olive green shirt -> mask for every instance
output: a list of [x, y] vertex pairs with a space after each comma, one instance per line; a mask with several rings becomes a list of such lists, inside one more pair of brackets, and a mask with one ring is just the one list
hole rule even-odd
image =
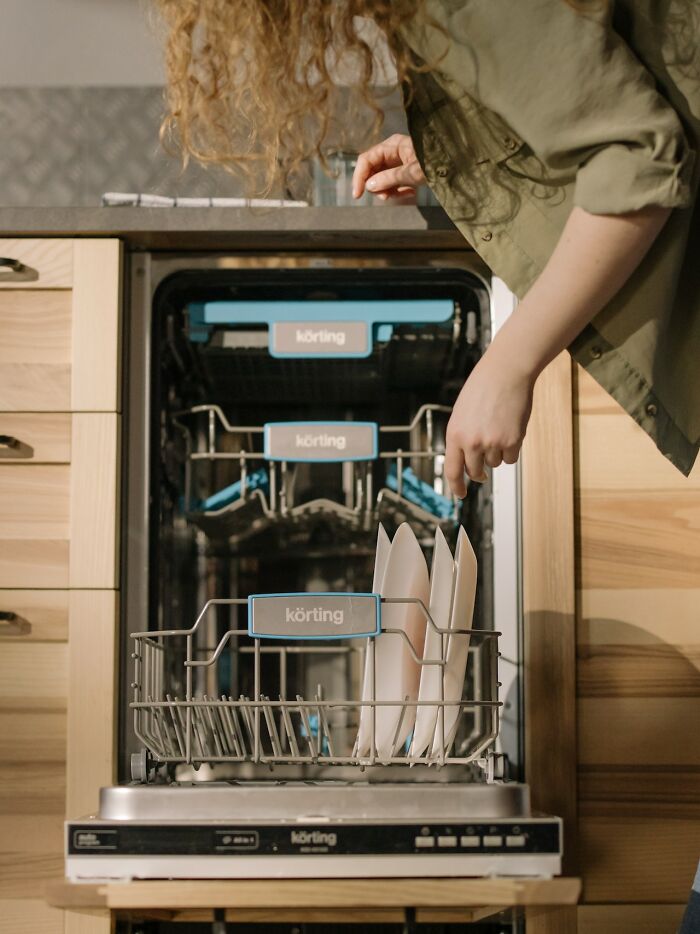
[[418, 65], [428, 63], [432, 70], [412, 72], [413, 96], [405, 95], [409, 130], [429, 184], [454, 223], [497, 275], [522, 298], [551, 255], [574, 204], [594, 214], [618, 214], [654, 205], [676, 208], [645, 259], [620, 292], [570, 346], [571, 354], [632, 416], [679, 469], [688, 475], [700, 446], [700, 224], [697, 202], [700, 160], [694, 158], [700, 139], [700, 0], [622, 0], [584, 16], [562, 0], [427, 0], [426, 13], [444, 28], [444, 33], [421, 17], [405, 28], [405, 37]]

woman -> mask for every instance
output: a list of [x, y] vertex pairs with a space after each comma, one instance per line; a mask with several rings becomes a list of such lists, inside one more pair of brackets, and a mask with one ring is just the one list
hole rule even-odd
[[[445, 472], [455, 494], [465, 495], [465, 475], [483, 481], [485, 468], [517, 460], [530, 414], [533, 386], [541, 370], [565, 347], [620, 402], [679, 470], [689, 474], [700, 444], [700, 378], [696, 374], [700, 328], [700, 232], [696, 202], [700, 164], [694, 157], [700, 136], [700, 0], [617, 0], [615, 6], [602, 0], [271, 0], [158, 0], [169, 26], [168, 67], [172, 126], [177, 128], [186, 153], [236, 169], [261, 165], [267, 182], [292, 177], [304, 158], [319, 153], [330, 124], [334, 84], [328, 60], [350, 56], [362, 95], [377, 110], [370, 88], [374, 57], [358, 16], [373, 21], [388, 42], [403, 89], [411, 137], [392, 137], [361, 154], [354, 179], [356, 197], [367, 189], [386, 199], [427, 181], [457, 226], [490, 266], [520, 298], [519, 306], [473, 371], [458, 398], [448, 427]], [[234, 125], [246, 142], [236, 148], [231, 139]]]
[[[540, 371], [565, 347], [627, 410], [682, 472], [689, 474], [700, 445], [700, 229], [697, 205], [700, 159], [694, 159], [700, 138], [700, 0], [445, 0], [157, 0], [170, 29], [167, 58], [171, 114], [167, 123], [178, 130], [186, 154], [235, 169], [260, 168], [268, 184], [292, 178], [304, 159], [320, 153], [331, 122], [334, 85], [329, 59], [349, 59], [361, 94], [372, 107], [373, 49], [365, 34], [368, 20], [385, 36], [402, 86], [411, 136], [391, 137], [360, 155], [354, 179], [355, 196], [368, 189], [384, 200], [427, 182], [465, 237], [521, 300], [468, 379], [454, 407], [447, 434], [446, 473], [455, 494], [465, 495], [465, 477], [483, 480], [485, 467], [516, 461], [529, 419], [533, 387]], [[685, 921], [688, 933], [700, 924], [700, 894], [694, 893]]]

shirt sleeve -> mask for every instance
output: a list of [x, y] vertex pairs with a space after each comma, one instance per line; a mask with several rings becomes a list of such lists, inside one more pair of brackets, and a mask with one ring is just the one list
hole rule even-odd
[[[445, 25], [451, 39], [449, 52], [436, 67], [484, 106], [498, 114], [547, 166], [576, 174], [574, 203], [592, 213], [624, 213], [648, 206], [681, 207], [691, 203], [690, 180], [693, 156], [677, 113], [656, 88], [655, 80], [613, 28], [606, 14], [581, 14], [562, 0], [441, 0], [439, 21]], [[441, 42], [433, 30], [432, 47], [438, 50]]]

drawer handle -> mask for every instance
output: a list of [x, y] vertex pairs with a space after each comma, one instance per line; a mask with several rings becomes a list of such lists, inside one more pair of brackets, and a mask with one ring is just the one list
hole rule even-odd
[[33, 456], [34, 450], [30, 445], [22, 442], [14, 436], [0, 434], [0, 459], [4, 459], [21, 458], [25, 459]]
[[31, 631], [31, 624], [25, 619], [14, 612], [4, 611], [0, 611], [0, 636], [19, 636], [28, 635]]
[[33, 281], [39, 278], [37, 271], [27, 266], [19, 260], [8, 257], [0, 257], [0, 282], [5, 281]]

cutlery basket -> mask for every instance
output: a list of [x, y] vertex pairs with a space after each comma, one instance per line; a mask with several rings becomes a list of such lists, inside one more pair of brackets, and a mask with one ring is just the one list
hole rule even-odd
[[[438, 629], [422, 601], [383, 598], [375, 594], [258, 594], [245, 599], [213, 599], [206, 604], [190, 629], [133, 633], [135, 677], [132, 685], [134, 730], [144, 750], [134, 758], [132, 777], [146, 781], [156, 768], [253, 763], [275, 769], [291, 766], [353, 766], [362, 769], [379, 765], [439, 766], [489, 762], [489, 752], [499, 731], [498, 635], [494, 630]], [[468, 639], [468, 663], [462, 701], [445, 701], [445, 661], [418, 657], [404, 630], [381, 627], [382, 608], [391, 603], [417, 603], [429, 627], [439, 632], [445, 659], [445, 639]], [[438, 696], [426, 702], [406, 697], [377, 701], [373, 653], [378, 639], [405, 640], [415, 665], [441, 668]], [[412, 755], [409, 741], [399, 743], [398, 736], [406, 733], [406, 719], [415, 720], [417, 707], [430, 706], [435, 715], [435, 741], [422, 755]], [[375, 740], [375, 723], [379, 707], [394, 707], [397, 721], [396, 738], [390, 755], [378, 756]], [[358, 755], [358, 729], [362, 715], [369, 717], [370, 753]], [[221, 634], [207, 645], [206, 632]], [[360, 689], [364, 670], [366, 689]], [[447, 733], [446, 720], [453, 724]]]

